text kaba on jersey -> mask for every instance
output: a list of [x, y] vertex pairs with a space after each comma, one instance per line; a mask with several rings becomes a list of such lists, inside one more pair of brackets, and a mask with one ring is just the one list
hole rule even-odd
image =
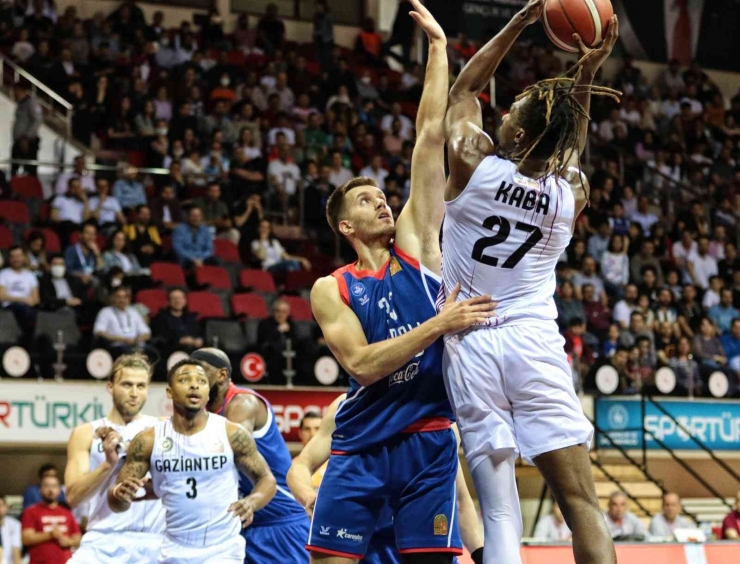
[[535, 213], [541, 213], [546, 216], [549, 210], [550, 196], [547, 194], [536, 189], [527, 189], [523, 187], [502, 181], [496, 193], [494, 200], [519, 208], [529, 211], [535, 210]]

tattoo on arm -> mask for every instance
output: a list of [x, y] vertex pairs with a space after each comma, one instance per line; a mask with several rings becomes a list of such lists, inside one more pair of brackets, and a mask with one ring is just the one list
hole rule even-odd
[[134, 478], [139, 479], [144, 477], [149, 470], [153, 438], [146, 431], [137, 435], [128, 447], [125, 463], [118, 474], [116, 482], [118, 484], [129, 478]]
[[235, 430], [230, 434], [229, 438], [234, 455], [235, 464], [253, 483], [258, 481], [267, 474], [269, 473], [269, 469], [264, 459], [257, 449], [256, 444], [252, 436], [242, 427], [237, 425]]

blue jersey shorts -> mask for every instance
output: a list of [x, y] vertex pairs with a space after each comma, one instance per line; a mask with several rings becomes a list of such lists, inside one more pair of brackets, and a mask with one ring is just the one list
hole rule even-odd
[[295, 520], [273, 526], [248, 527], [241, 532], [246, 540], [246, 548], [244, 564], [309, 564], [310, 558], [304, 544], [309, 533], [309, 520], [307, 514], [304, 518]]
[[452, 430], [444, 430], [403, 434], [393, 440], [359, 453], [332, 454], [318, 493], [308, 541], [306, 548], [313, 552], [357, 559], [363, 559], [386, 505], [391, 508], [397, 548], [399, 553], [428, 552], [448, 552], [461, 555], [462, 547], [457, 526], [456, 502], [457, 443]]

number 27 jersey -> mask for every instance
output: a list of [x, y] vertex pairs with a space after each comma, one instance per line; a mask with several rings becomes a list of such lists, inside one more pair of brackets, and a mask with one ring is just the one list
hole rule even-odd
[[558, 318], [553, 296], [556, 288], [555, 269], [559, 258], [570, 242], [575, 212], [575, 200], [569, 182], [550, 176], [536, 180], [518, 174], [516, 163], [494, 156], [488, 156], [478, 166], [464, 191], [457, 198], [446, 203], [446, 212], [443, 228], [443, 285], [438, 306], [444, 303], [444, 298], [458, 282], [462, 285], [458, 300], [489, 294], [499, 303], [495, 315], [487, 325], [496, 326], [524, 319], [552, 320]]

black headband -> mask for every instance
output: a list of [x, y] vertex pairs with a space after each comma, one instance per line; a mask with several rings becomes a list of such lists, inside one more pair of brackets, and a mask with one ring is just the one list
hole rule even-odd
[[198, 350], [189, 355], [192, 359], [204, 362], [218, 369], [227, 369], [230, 375], [232, 369], [230, 361], [226, 358], [225, 360], [216, 354], [206, 351]]

